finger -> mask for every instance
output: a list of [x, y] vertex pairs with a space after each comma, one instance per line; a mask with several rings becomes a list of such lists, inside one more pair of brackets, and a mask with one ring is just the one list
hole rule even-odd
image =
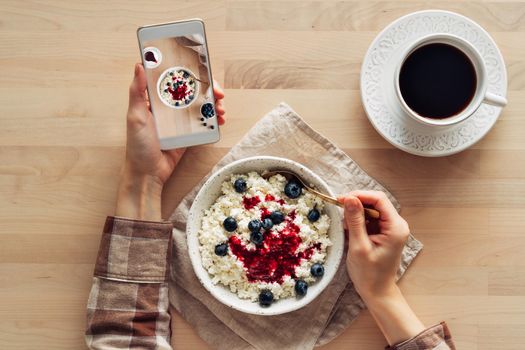
[[225, 115], [226, 112], [223, 105], [222, 100], [217, 100], [215, 104], [215, 110], [217, 114], [219, 126], [224, 124], [226, 120]]
[[350, 192], [350, 195], [357, 197], [362, 203], [362, 204], [371, 206], [380, 212], [380, 221], [386, 221], [391, 219], [398, 215], [396, 210], [392, 203], [388, 198], [384, 192], [378, 191], [368, 191], [359, 190]]
[[218, 116], [224, 116], [225, 112], [225, 110], [222, 105], [221, 106], [220, 104], [215, 106], [215, 110]]
[[220, 109], [224, 110], [224, 106], [223, 105], [222, 100], [215, 100], [215, 108], [217, 111], [217, 108], [222, 108]]
[[225, 95], [223, 90], [219, 83], [214, 79], [213, 82], [213, 91], [214, 95], [217, 100], [223, 99]]
[[216, 99], [215, 102], [215, 106], [218, 114], [224, 115], [225, 113], [224, 101], [220, 99]]
[[134, 77], [129, 89], [129, 109], [136, 109], [147, 108], [146, 87], [147, 83], [145, 74], [144, 69], [142, 65], [137, 63], [134, 70]]
[[349, 232], [350, 244], [357, 244], [363, 247], [370, 246], [370, 241], [367, 234], [365, 223], [364, 209], [362, 203], [357, 197], [353, 196], [348, 196], [344, 198], [344, 216], [347, 228]]

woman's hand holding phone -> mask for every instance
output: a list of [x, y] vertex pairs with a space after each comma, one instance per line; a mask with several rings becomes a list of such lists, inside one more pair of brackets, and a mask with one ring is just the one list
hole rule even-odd
[[[184, 148], [165, 151], [161, 150], [153, 117], [150, 108], [146, 86], [146, 77], [142, 64], [135, 64], [134, 77], [129, 89], [129, 105], [127, 115], [127, 137], [125, 162], [122, 172], [117, 201], [116, 216], [155, 221], [161, 220], [161, 212], [160, 208], [162, 187], [171, 175], [184, 153]], [[214, 81], [215, 108], [220, 126], [225, 123], [224, 117], [225, 111], [222, 101], [224, 94], [218, 83]]]

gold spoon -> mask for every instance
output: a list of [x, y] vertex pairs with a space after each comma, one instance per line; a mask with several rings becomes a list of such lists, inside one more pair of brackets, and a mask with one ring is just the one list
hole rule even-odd
[[[305, 183], [299, 176], [292, 172], [283, 170], [278, 170], [274, 171], [269, 171], [262, 174], [263, 179], [268, 179], [275, 175], [279, 174], [283, 176], [288, 180], [295, 179], [302, 184], [303, 188], [307, 191], [319, 197], [325, 201], [343, 208], [344, 204], [339, 202], [336, 198], [330, 196], [316, 190], [305, 184]], [[370, 208], [365, 207], [364, 210], [367, 217], [374, 219], [380, 219], [380, 214], [377, 210]]]
[[194, 79], [202, 83], [207, 84], [209, 83], [206, 81], [204, 81], [200, 79], [195, 76], [194, 75]]

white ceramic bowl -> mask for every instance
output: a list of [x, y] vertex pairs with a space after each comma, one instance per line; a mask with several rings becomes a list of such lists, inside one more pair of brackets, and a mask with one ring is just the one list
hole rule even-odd
[[308, 183], [327, 194], [334, 195], [330, 188], [320, 177], [304, 166], [296, 162], [287, 159], [267, 156], [259, 156], [239, 160], [229, 164], [212, 175], [204, 184], [195, 198], [188, 216], [187, 227], [187, 237], [189, 253], [195, 273], [202, 284], [217, 300], [230, 307], [249, 314], [266, 315], [277, 315], [293, 311], [302, 308], [318, 296], [328, 285], [333, 278], [338, 268], [343, 255], [344, 243], [344, 236], [341, 213], [339, 208], [333, 205], [326, 204], [325, 211], [332, 221], [328, 233], [333, 245], [328, 248], [326, 260], [324, 264], [325, 270], [324, 276], [315, 283], [309, 286], [307, 295], [300, 298], [288, 298], [277, 300], [269, 307], [262, 307], [256, 302], [239, 298], [236, 294], [231, 292], [228, 288], [220, 284], [213, 284], [209, 274], [202, 265], [199, 249], [198, 232], [201, 226], [204, 210], [208, 209], [221, 194], [221, 185], [233, 174], [240, 174], [254, 171], [261, 173], [267, 170], [289, 170], [297, 174]]
[[[195, 75], [192, 71], [187, 68], [180, 66], [175, 66], [169, 68], [165, 70], [160, 74], [156, 84], [157, 90], [157, 94], [162, 103], [171, 108], [176, 109], [185, 109], [191, 105], [197, 100], [199, 92], [200, 87]], [[170, 71], [177, 71], [182, 70], [186, 72], [193, 78], [194, 82], [194, 97], [189, 104], [182, 105], [178, 106], [173, 105], [168, 102], [161, 96], [160, 87], [162, 81]]]

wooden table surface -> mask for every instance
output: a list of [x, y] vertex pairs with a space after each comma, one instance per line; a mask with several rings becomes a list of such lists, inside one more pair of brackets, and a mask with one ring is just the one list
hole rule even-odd
[[[400, 284], [412, 306], [427, 326], [446, 319], [460, 349], [524, 349], [525, 339], [525, 64], [525, 2], [516, 1], [467, 1], [445, 2], [393, 1], [68, 1], [40, 1], [0, 0], [0, 349], [83, 349], [85, 307], [104, 217], [113, 213], [120, 166], [124, 155], [127, 92], [134, 62], [139, 61], [135, 30], [140, 25], [196, 17], [206, 20], [213, 75], [225, 86], [228, 121], [218, 144], [190, 149], [165, 190], [164, 213], [168, 215], [181, 198], [260, 117], [281, 101], [288, 102], [317, 130], [328, 137], [396, 195], [413, 232], [426, 246]], [[413, 156], [395, 149], [378, 135], [367, 120], [360, 101], [358, 86], [360, 65], [368, 45], [382, 28], [399, 16], [426, 8], [449, 9], [471, 17], [489, 31], [503, 52], [509, 75], [509, 103], [492, 131], [472, 148], [454, 156], [432, 159]], [[351, 327], [324, 349], [381, 349], [386, 343], [368, 313], [364, 312]], [[193, 329], [175, 313], [173, 324], [175, 349], [208, 349]]]

